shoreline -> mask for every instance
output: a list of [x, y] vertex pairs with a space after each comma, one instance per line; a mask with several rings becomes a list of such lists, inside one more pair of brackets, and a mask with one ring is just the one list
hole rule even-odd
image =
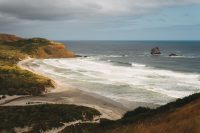
[[123, 105], [108, 98], [92, 93], [85, 92], [76, 88], [72, 88], [72, 87], [61, 84], [58, 80], [51, 78], [48, 77], [48, 75], [45, 75], [39, 72], [37, 72], [30, 67], [29, 68], [29, 63], [35, 59], [30, 57], [28, 58], [23, 60], [19, 62], [18, 62], [17, 66], [23, 69], [30, 71], [33, 73], [46, 77], [52, 80], [54, 84], [55, 88], [49, 90], [51, 91], [41, 96], [33, 96], [22, 98], [24, 99], [15, 100], [11, 102], [4, 105], [4, 106], [23, 105], [21, 106], [29, 105], [31, 105], [26, 103], [37, 104], [47, 103], [56, 104], [71, 104], [85, 106], [90, 107], [96, 109], [102, 114], [100, 118], [104, 118], [112, 120], [116, 120], [121, 118], [129, 109], [123, 106]]

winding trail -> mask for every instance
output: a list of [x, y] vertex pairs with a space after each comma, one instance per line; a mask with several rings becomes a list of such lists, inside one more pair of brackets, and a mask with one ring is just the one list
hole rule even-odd
[[86, 121], [78, 120], [72, 122], [66, 123], [61, 123], [64, 124], [62, 127], [52, 129], [48, 131], [42, 132], [40, 133], [58, 133], [63, 130], [67, 127], [78, 124], [82, 124], [93, 123], [99, 123], [100, 121], [100, 119], [96, 120], [90, 121]]
[[0, 106], [2, 106], [17, 100], [21, 100], [29, 97], [31, 96], [22, 96], [8, 100], [3, 101], [5, 102], [0, 103]]

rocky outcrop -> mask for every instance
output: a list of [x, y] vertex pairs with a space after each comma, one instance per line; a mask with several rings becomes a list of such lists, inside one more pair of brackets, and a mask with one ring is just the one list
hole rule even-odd
[[75, 55], [75, 57], [80, 57], [85, 58], [89, 56], [81, 55]]
[[153, 47], [155, 48], [151, 49], [151, 54], [154, 55], [160, 55], [161, 53], [159, 47]]
[[179, 56], [177, 54], [173, 53], [172, 53], [168, 55], [171, 57], [176, 56]]

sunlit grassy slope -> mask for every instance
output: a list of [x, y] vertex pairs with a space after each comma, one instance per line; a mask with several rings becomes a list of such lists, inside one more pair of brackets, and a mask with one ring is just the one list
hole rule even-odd
[[23, 70], [16, 66], [17, 62], [18, 62], [24, 59], [29, 56], [29, 57], [38, 58], [65, 58], [74, 57], [74, 54], [70, 51], [66, 49], [65, 48], [63, 44], [45, 39], [40, 38], [24, 39], [14, 36], [15, 35], [0, 34], [0, 94], [7, 95], [5, 94], [14, 95], [16, 94], [21, 95], [37, 95], [41, 94], [45, 92], [47, 87], [54, 87], [54, 86], [51, 80], [42, 76], [37, 75], [25, 70]]

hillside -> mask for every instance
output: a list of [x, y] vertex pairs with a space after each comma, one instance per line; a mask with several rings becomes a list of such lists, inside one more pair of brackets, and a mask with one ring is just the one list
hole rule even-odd
[[133, 111], [127, 112], [122, 119], [115, 121], [105, 120], [101, 120], [101, 124], [78, 124], [74, 126], [71, 126], [67, 127], [62, 131], [59, 133], [67, 133], [71, 132], [82, 133], [199, 133], [200, 131], [200, 93], [192, 95], [167, 104], [157, 108], [158, 109], [152, 109], [140, 107], [136, 109]]
[[137, 114], [137, 118], [139, 114], [140, 118], [138, 120], [134, 121], [135, 117], [134, 115], [132, 119], [130, 116], [126, 118], [124, 118], [126, 122], [127, 118], [128, 118], [130, 122], [119, 127], [106, 131], [108, 133], [118, 133], [116, 132], [125, 133], [130, 133], [135, 132], [140, 133], [138, 132], [145, 133], [173, 133], [199, 133], [200, 131], [200, 94], [194, 94], [194, 95], [187, 97], [182, 100], [179, 100], [175, 102], [162, 106], [155, 110], [148, 110], [142, 113]]
[[26, 97], [32, 97], [42, 95], [48, 91], [48, 88], [54, 88], [54, 84], [52, 80], [47, 78], [22, 69], [17, 66], [18, 62], [28, 57], [39, 58], [69, 58], [74, 57], [73, 53], [65, 48], [63, 44], [45, 39], [41, 38], [24, 39], [14, 36], [15, 35], [0, 34], [0, 105], [0, 132], [3, 133], [27, 132], [34, 133], [38, 133], [42, 131], [52, 130], [53, 128], [62, 127], [67, 123], [81, 121], [81, 122], [94, 121], [101, 116], [100, 112], [94, 109], [88, 107], [72, 105], [60, 104], [49, 104], [43, 103], [43, 105], [35, 105], [28, 102], [25, 106], [4, 106], [5, 101], [3, 100], [10, 96], [16, 95], [23, 98], [22, 95], [26, 95]]
[[34, 58], [68, 58], [75, 57], [73, 53], [65, 48], [64, 44], [57, 42], [56, 42], [41, 38], [34, 38], [30, 39], [26, 39], [17, 41], [16, 42], [8, 43], [8, 45], [13, 46], [21, 50], [22, 53], [25, 53], [29, 55]]
[[45, 77], [37, 75], [25, 70], [20, 69], [16, 64], [20, 61], [28, 57], [39, 58], [69, 58], [74, 57], [74, 53], [70, 51], [65, 48], [64, 44], [63, 44], [45, 39], [41, 38], [24, 39], [13, 35], [4, 34], [0, 34], [0, 95], [8, 95], [6, 94], [13, 95], [36, 95], [41, 94], [47, 91], [46, 88], [50, 87], [54, 87], [53, 82], [49, 79]]

